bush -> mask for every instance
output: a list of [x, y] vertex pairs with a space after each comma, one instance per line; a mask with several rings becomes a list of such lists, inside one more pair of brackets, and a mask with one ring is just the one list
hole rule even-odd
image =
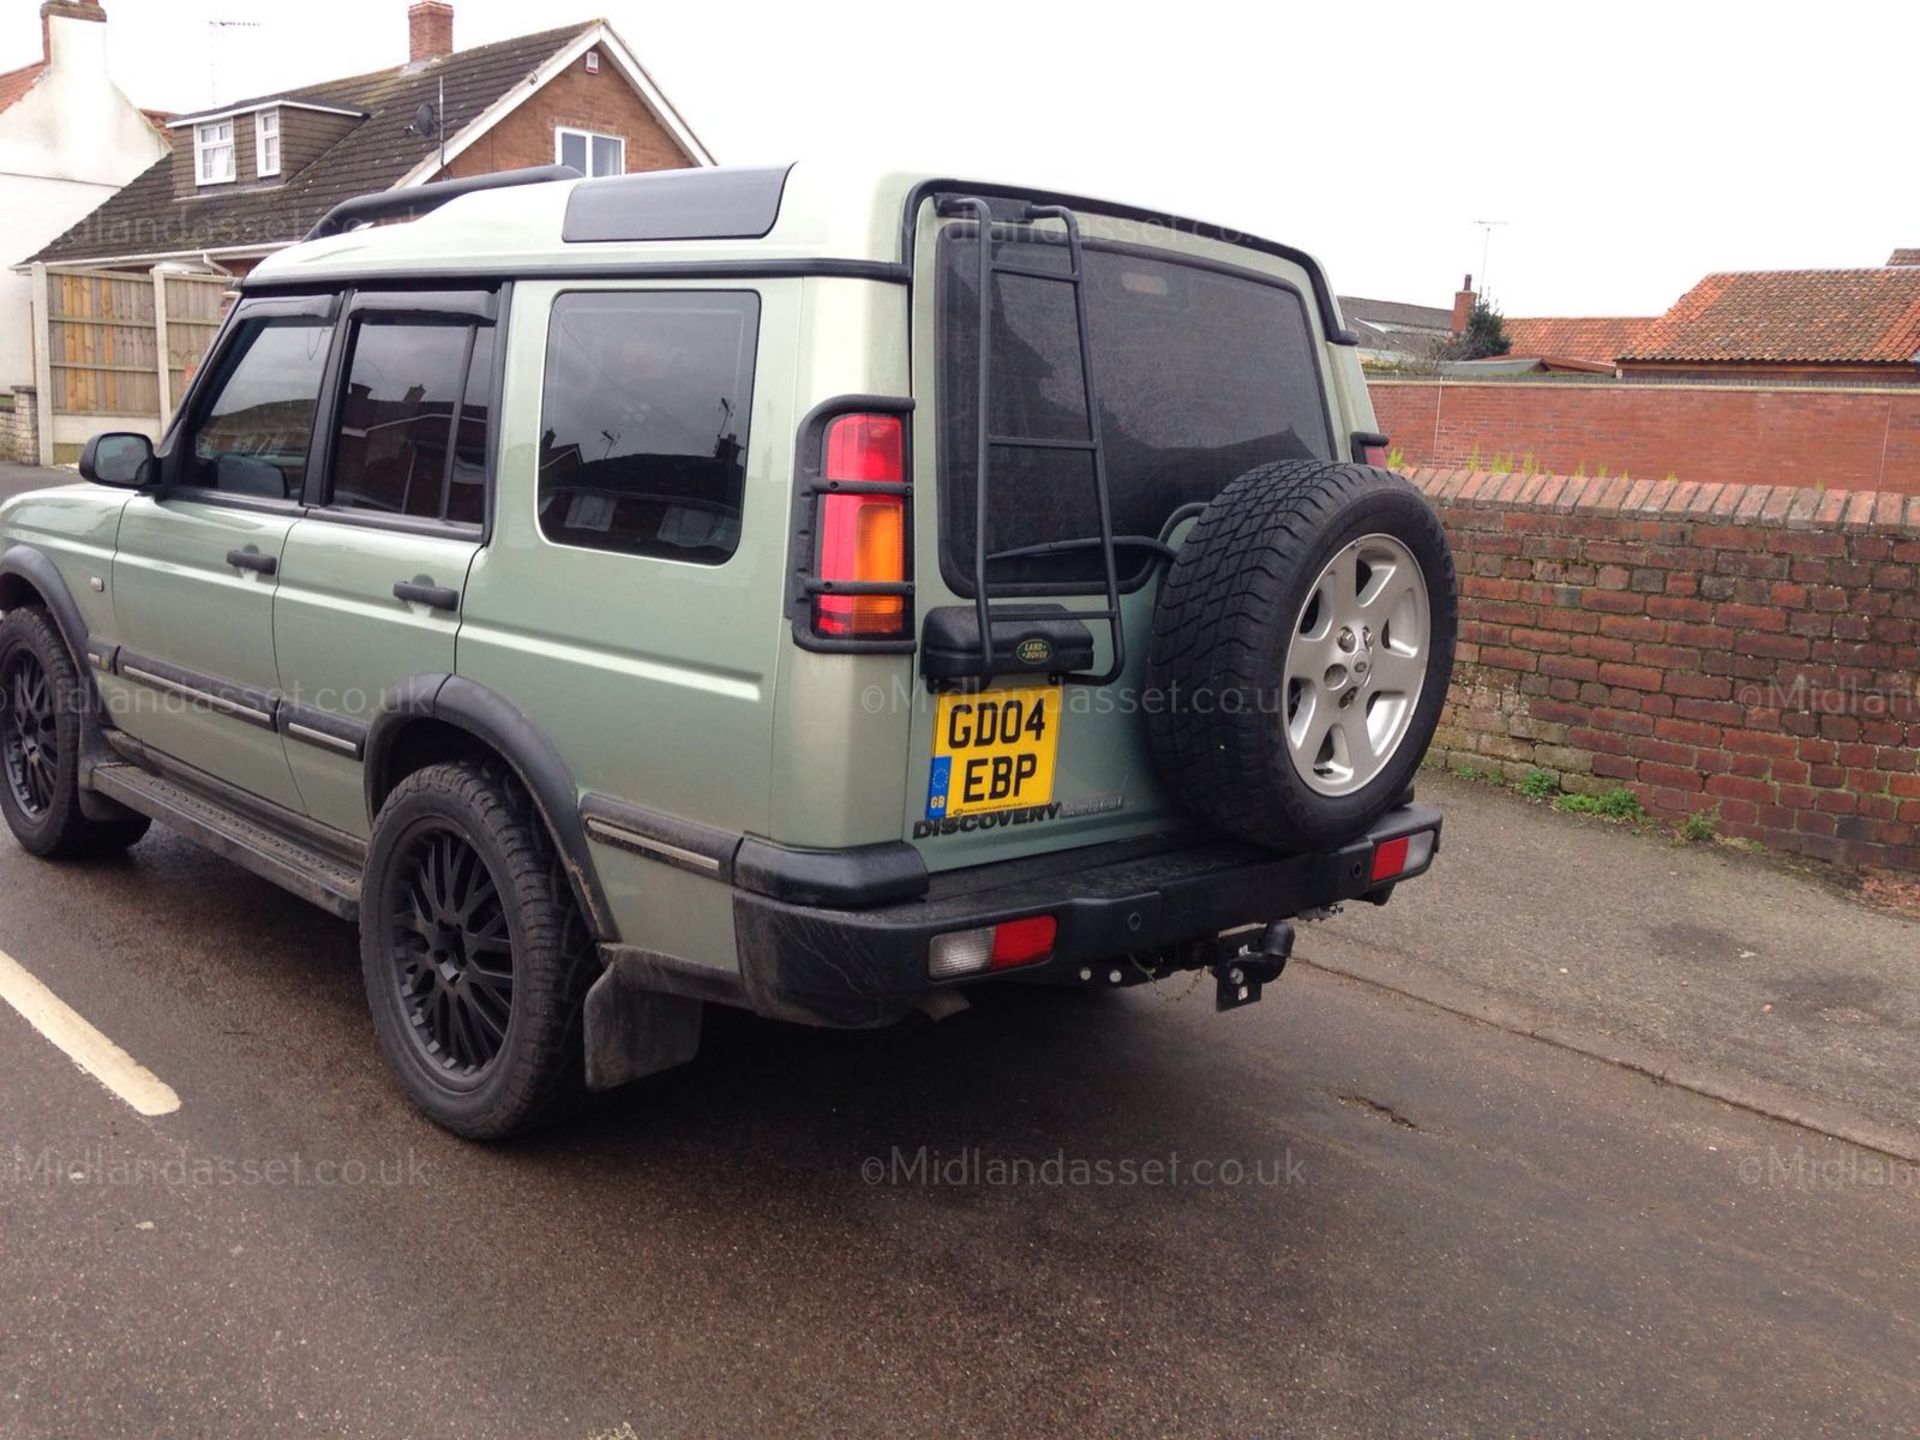
[[1504, 329], [1503, 316], [1483, 296], [1476, 300], [1465, 331], [1451, 339], [1446, 347], [1446, 359], [1471, 360], [1506, 355], [1511, 351], [1511, 342]]

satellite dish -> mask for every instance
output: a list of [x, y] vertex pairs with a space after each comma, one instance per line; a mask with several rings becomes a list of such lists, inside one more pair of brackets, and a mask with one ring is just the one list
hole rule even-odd
[[423, 103], [418, 107], [413, 129], [422, 137], [433, 138], [439, 131], [439, 121], [434, 106], [430, 103]]

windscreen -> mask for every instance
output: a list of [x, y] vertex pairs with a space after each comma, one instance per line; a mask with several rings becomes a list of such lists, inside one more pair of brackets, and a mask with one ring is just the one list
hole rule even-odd
[[[1280, 282], [1089, 242], [1084, 251], [1089, 328], [1115, 534], [1157, 538], [1179, 506], [1209, 500], [1234, 478], [1256, 465], [1289, 458], [1334, 458], [1312, 334], [1299, 293]], [[990, 434], [1058, 440], [1085, 440], [1088, 429], [1071, 285], [1045, 279], [997, 274], [992, 295]], [[942, 238], [939, 281], [942, 526], [948, 582], [970, 595], [974, 561], [979, 316], [977, 231], [955, 226]], [[1099, 520], [1091, 457], [1084, 450], [991, 447], [988, 554], [1099, 535]], [[992, 591], [1097, 588], [1103, 571], [1098, 548], [989, 560], [988, 580]], [[996, 261], [1057, 273], [1070, 268], [1064, 243], [1024, 239], [994, 242]], [[1117, 558], [1122, 581], [1144, 577], [1149, 552], [1122, 547]]]

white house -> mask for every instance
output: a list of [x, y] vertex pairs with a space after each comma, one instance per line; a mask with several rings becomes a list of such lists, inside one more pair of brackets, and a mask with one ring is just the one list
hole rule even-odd
[[75, 224], [171, 150], [166, 136], [112, 83], [107, 70], [108, 18], [99, 0], [50, 0], [41, 6], [43, 51], [40, 61], [0, 75], [0, 391], [33, 383], [30, 277], [12, 269]]

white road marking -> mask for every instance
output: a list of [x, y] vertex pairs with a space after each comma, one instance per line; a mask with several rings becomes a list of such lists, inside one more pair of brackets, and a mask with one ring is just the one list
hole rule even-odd
[[178, 1110], [181, 1102], [176, 1092], [78, 1014], [8, 954], [0, 950], [0, 997], [32, 1025], [40, 1034], [113, 1093], [143, 1116], [162, 1116]]

